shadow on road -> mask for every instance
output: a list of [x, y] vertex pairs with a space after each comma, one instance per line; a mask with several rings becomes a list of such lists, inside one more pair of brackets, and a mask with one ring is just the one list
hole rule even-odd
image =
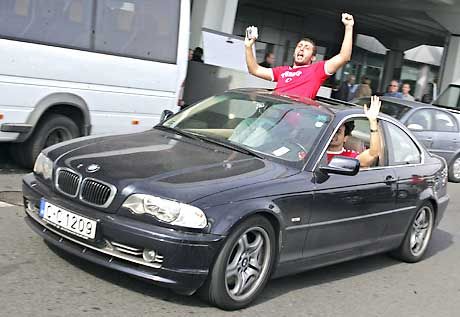
[[0, 143], [0, 174], [10, 174], [25, 173], [30, 172], [30, 170], [26, 170], [21, 167], [15, 162], [14, 157], [11, 157], [10, 152], [10, 144], [8, 143]]
[[[401, 262], [390, 257], [385, 254], [380, 254], [329, 266], [286, 277], [273, 280], [269, 282], [259, 298], [255, 301], [254, 305], [262, 303], [295, 290], [304, 289], [344, 279], [363, 274], [380, 270], [395, 265], [402, 264]], [[48, 244], [51, 249], [70, 264], [96, 277], [115, 284], [122, 287], [145, 295], [154, 297], [165, 301], [187, 306], [208, 307], [210, 306], [198, 298], [198, 296], [185, 296], [179, 295], [168, 289], [155, 286], [147, 282], [132, 277], [124, 273], [117, 272], [94, 264], [74, 256], [53, 246]], [[451, 234], [437, 228], [433, 233], [431, 242], [425, 258], [429, 258], [446, 249], [453, 243], [453, 238]], [[417, 265], [415, 264], [404, 264], [407, 265]]]

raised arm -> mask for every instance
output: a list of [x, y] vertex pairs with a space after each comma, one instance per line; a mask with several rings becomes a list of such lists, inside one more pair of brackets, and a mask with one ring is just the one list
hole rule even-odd
[[253, 38], [249, 39], [247, 34], [246, 33], [245, 42], [245, 51], [246, 61], [249, 73], [257, 77], [268, 80], [272, 80], [273, 78], [272, 79], [273, 74], [271, 69], [260, 66], [257, 62], [255, 57], [253, 53], [253, 46], [256, 40], [257, 39]]
[[351, 59], [353, 40], [353, 32], [354, 20], [352, 15], [346, 13], [342, 13], [342, 23], [344, 24], [345, 28], [344, 38], [342, 44], [339, 54], [326, 61], [326, 69], [329, 74], [333, 74], [340, 68], [346, 64]]
[[364, 111], [369, 121], [370, 127], [370, 148], [360, 154], [359, 154], [358, 158], [360, 162], [361, 167], [370, 167], [376, 160], [379, 156], [381, 152], [381, 141], [380, 136], [377, 119], [381, 106], [381, 102], [377, 96], [371, 96], [371, 102], [369, 110], [365, 104], [364, 107]]

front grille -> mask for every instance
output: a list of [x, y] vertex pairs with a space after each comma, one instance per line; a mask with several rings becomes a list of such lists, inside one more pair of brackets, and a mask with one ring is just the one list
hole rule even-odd
[[114, 187], [97, 180], [91, 178], [87, 178], [83, 181], [80, 196], [81, 200], [87, 203], [92, 204], [97, 206], [106, 207], [110, 204], [111, 200], [115, 194], [115, 189]]
[[143, 249], [130, 246], [112, 241], [111, 243], [114, 248], [120, 252], [125, 253], [136, 256], [138, 256], [142, 257], [143, 251]]
[[77, 196], [78, 190], [80, 184], [81, 178], [81, 176], [69, 170], [65, 169], [59, 169], [58, 172], [56, 184], [58, 189], [62, 192], [68, 195], [73, 197]]

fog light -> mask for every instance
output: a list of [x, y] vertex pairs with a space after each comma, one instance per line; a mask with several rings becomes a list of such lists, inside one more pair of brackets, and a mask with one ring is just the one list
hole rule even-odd
[[24, 204], [26, 207], [28, 211], [36, 213], [37, 211], [38, 213], [38, 208], [36, 207], [34, 203], [27, 199], [24, 199]]
[[144, 249], [143, 253], [143, 257], [144, 261], [149, 262], [153, 262], [155, 260], [156, 252], [154, 250]]

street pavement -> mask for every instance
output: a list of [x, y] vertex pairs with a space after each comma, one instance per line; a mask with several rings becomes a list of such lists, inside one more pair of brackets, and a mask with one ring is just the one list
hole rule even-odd
[[20, 184], [22, 175], [27, 171], [16, 169], [14, 165], [0, 169], [0, 280], [0, 316], [200, 316], [252, 316], [290, 316], [367, 316], [428, 316], [457, 317], [460, 313], [460, 184], [448, 184], [451, 203], [439, 228], [435, 230], [426, 259], [416, 264], [401, 263], [385, 255], [377, 255], [270, 281], [258, 300], [249, 308], [233, 312], [226, 312], [210, 306], [195, 296], [182, 296], [131, 277], [70, 256], [49, 246], [27, 227], [23, 220], [24, 214], [21, 204]]

